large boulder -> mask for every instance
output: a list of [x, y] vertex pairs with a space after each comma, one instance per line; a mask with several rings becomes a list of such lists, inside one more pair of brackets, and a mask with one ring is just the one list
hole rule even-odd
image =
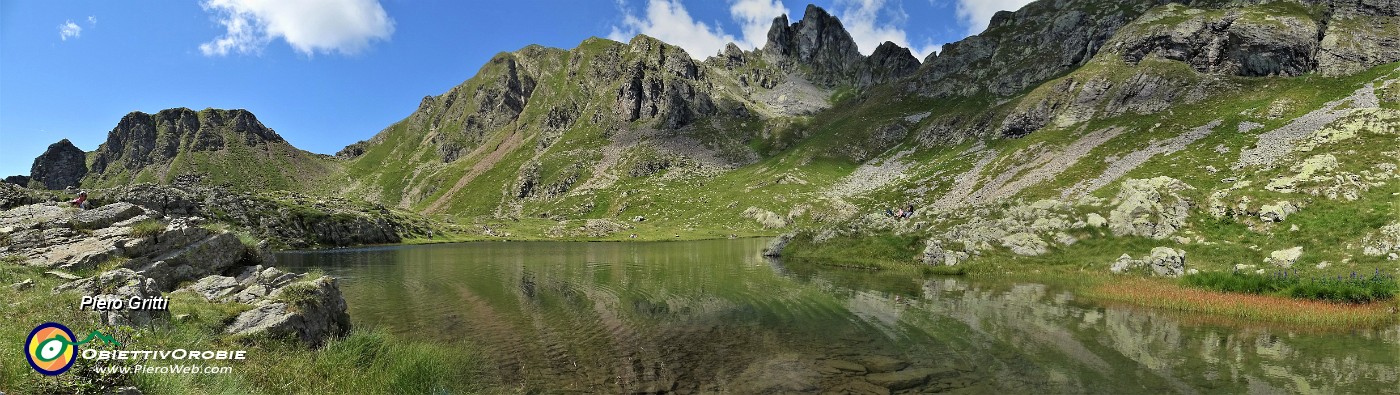
[[94, 209], [81, 211], [76, 214], [72, 220], [73, 226], [83, 229], [98, 229], [107, 227], [119, 222], [141, 215], [145, 212], [141, 207], [125, 202], [119, 202], [106, 205]]
[[1048, 251], [1048, 244], [1035, 234], [1022, 232], [1006, 236], [1000, 239], [1001, 245], [1009, 249], [1014, 253], [1018, 255], [1029, 256], [1036, 256], [1044, 254]]
[[1138, 236], [1159, 239], [1166, 239], [1185, 226], [1193, 202], [1180, 193], [1194, 188], [1179, 180], [1168, 177], [1157, 177], [1150, 179], [1129, 179], [1122, 182], [1120, 192], [1115, 199], [1116, 208], [1111, 211], [1109, 218], [1109, 227], [1116, 236]]
[[82, 179], [88, 172], [86, 165], [86, 153], [72, 144], [69, 140], [64, 139], [52, 144], [38, 157], [34, 161], [31, 167], [30, 181], [42, 183], [47, 189], [60, 190], [71, 187], [78, 187]]
[[[56, 294], [67, 291], [75, 291], [84, 296], [92, 296], [96, 299], [118, 300], [128, 304], [132, 299], [147, 300], [161, 297], [162, 294], [155, 280], [144, 276], [130, 269], [119, 268], [102, 273], [97, 276], [78, 280], [58, 286], [52, 291]], [[144, 326], [169, 317], [169, 310], [140, 309], [123, 308], [97, 312], [102, 323], [107, 325]]]
[[1116, 274], [1120, 274], [1139, 269], [1143, 269], [1156, 276], [1177, 277], [1185, 273], [1186, 253], [1182, 250], [1165, 247], [1156, 247], [1145, 257], [1141, 259], [1135, 259], [1128, 254], [1123, 254], [1111, 264], [1110, 271]]
[[316, 280], [294, 283], [276, 291], [270, 297], [276, 300], [240, 314], [226, 329], [226, 333], [243, 336], [262, 336], [297, 339], [313, 347], [319, 346], [330, 338], [345, 335], [352, 328], [345, 302], [335, 280], [330, 277], [322, 277]]
[[1269, 205], [1265, 205], [1260, 208], [1259, 217], [1263, 222], [1272, 222], [1276, 223], [1285, 221], [1291, 215], [1299, 211], [1298, 206], [1289, 201], [1285, 200]]
[[1281, 268], [1290, 268], [1296, 263], [1303, 253], [1303, 247], [1294, 247], [1288, 249], [1273, 251], [1265, 260], [1266, 262]]
[[1185, 273], [1186, 252], [1182, 250], [1165, 247], [1156, 247], [1151, 252], [1147, 260], [1148, 265], [1155, 275], [1170, 277], [1178, 277]]

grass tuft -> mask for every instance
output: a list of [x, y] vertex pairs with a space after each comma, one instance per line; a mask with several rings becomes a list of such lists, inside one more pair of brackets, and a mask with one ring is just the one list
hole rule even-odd
[[129, 235], [138, 238], [145, 238], [154, 237], [164, 232], [166, 228], [166, 224], [158, 220], [150, 219], [136, 223], [132, 226]]

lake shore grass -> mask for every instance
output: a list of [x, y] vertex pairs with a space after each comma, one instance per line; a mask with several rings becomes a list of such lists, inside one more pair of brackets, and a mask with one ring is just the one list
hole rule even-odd
[[1393, 300], [1364, 303], [1344, 303], [1302, 299], [1278, 296], [1222, 292], [1189, 287], [1170, 281], [1141, 278], [1118, 278], [1084, 290], [1083, 294], [1092, 298], [1154, 308], [1194, 313], [1201, 313], [1251, 321], [1262, 321], [1309, 326], [1336, 327], [1373, 327], [1395, 322], [1400, 305]]
[[78, 359], [73, 368], [60, 376], [43, 376], [29, 368], [19, 343], [12, 347], [0, 347], [0, 392], [11, 394], [60, 394], [105, 393], [117, 387], [134, 386], [146, 394], [314, 394], [339, 393], [384, 394], [415, 393], [477, 393], [493, 391], [490, 366], [472, 344], [460, 342], [444, 348], [440, 342], [402, 338], [376, 328], [359, 328], [316, 349], [291, 339], [241, 338], [221, 332], [228, 322], [253, 306], [235, 303], [212, 303], [190, 293], [169, 293], [171, 318], [167, 322], [135, 328], [102, 325], [94, 313], [78, 310], [80, 296], [72, 292], [52, 294], [49, 290], [65, 281], [43, 274], [45, 270], [0, 261], [0, 285], [32, 280], [34, 285], [24, 291], [0, 286], [0, 338], [21, 342], [35, 326], [49, 321], [63, 324], [80, 336], [94, 330], [110, 335], [123, 345], [118, 348], [96, 342], [84, 345], [82, 349], [165, 350], [247, 350], [246, 361], [160, 361], [159, 364], [188, 364], [230, 368], [228, 373], [207, 374], [131, 373], [126, 374], [100, 373], [97, 367], [138, 365], [134, 360], [112, 365]]

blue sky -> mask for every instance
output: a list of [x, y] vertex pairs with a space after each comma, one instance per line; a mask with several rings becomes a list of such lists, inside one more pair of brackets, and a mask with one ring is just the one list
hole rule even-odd
[[[346, 145], [368, 137], [411, 113], [424, 95], [438, 95], [472, 76], [493, 54], [534, 44], [570, 49], [591, 36], [625, 39], [642, 32], [682, 46], [701, 59], [731, 40], [747, 47], [761, 46], [771, 19], [784, 11], [797, 21], [808, 1], [750, 0], [582, 0], [578, 1], [318, 0], [218, 0], [151, 2], [6, 0], [0, 3], [0, 175], [27, 174], [33, 159], [48, 145], [66, 137], [85, 150], [95, 150], [122, 116], [132, 111], [154, 112], [168, 108], [246, 108], [298, 148], [331, 154]], [[996, 9], [1017, 9], [1030, 0], [821, 0], [813, 2], [840, 17], [866, 53], [887, 39], [912, 48], [920, 56], [982, 29]]]

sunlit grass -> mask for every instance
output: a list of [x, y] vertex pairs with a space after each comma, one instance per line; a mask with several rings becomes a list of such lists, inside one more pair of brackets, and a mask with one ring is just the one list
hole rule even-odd
[[1086, 291], [1088, 296], [1106, 300], [1124, 302], [1147, 307], [1217, 315], [1242, 319], [1295, 324], [1327, 326], [1373, 326], [1393, 322], [1397, 317], [1397, 305], [1392, 302], [1377, 302], [1366, 304], [1347, 304], [1265, 295], [1230, 293], [1183, 287], [1167, 282], [1133, 278], [1127, 278], [1105, 283]]

